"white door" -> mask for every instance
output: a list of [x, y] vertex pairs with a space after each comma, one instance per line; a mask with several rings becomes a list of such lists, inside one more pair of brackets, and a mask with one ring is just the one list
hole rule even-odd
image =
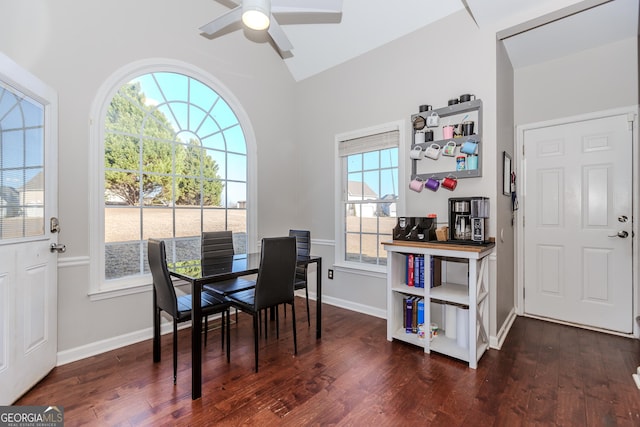
[[611, 116], [528, 130], [524, 132], [524, 160], [526, 167], [524, 210], [524, 310], [527, 314], [625, 333], [632, 333], [633, 323], [632, 242], [632, 133], [627, 114]]
[[0, 405], [10, 405], [49, 372], [56, 365], [57, 345], [57, 253], [51, 251], [51, 244], [57, 244], [55, 221], [50, 219], [57, 217], [57, 93], [0, 53], [0, 385]]

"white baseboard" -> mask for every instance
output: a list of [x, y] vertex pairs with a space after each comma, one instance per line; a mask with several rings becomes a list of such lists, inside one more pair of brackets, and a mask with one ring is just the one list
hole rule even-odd
[[515, 320], [517, 316], [515, 312], [515, 307], [510, 312], [498, 333], [497, 337], [491, 336], [490, 339], [490, 348], [500, 350], [503, 343], [507, 336], [509, 331]]
[[[63, 365], [119, 348], [153, 338], [153, 328], [151, 327], [129, 333], [66, 350], [57, 353], [57, 366]], [[324, 303], [380, 318], [386, 318], [386, 310], [381, 310], [374, 307], [367, 306], [336, 298], [326, 297], [322, 298]], [[172, 333], [172, 322], [163, 322], [161, 325], [161, 334], [168, 334]], [[185, 322], [179, 325], [179, 329], [187, 328], [191, 326], [191, 322]], [[309, 299], [315, 301], [316, 297], [315, 293], [309, 292]], [[297, 291], [295, 295], [304, 297], [304, 291]]]
[[[72, 362], [90, 357], [119, 348], [153, 338], [153, 329], [152, 327], [103, 340], [66, 350], [58, 352], [56, 366], [64, 365]], [[161, 335], [172, 334], [172, 324], [170, 321], [161, 323]], [[190, 328], [191, 322], [187, 321], [179, 324], [177, 329]], [[210, 319], [214, 319], [213, 315]]]

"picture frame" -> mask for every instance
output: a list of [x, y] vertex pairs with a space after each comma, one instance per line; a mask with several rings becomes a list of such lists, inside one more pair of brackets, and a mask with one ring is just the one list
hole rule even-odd
[[511, 196], [511, 186], [512, 164], [512, 159], [510, 155], [505, 151], [503, 151], [503, 195], [507, 196]]

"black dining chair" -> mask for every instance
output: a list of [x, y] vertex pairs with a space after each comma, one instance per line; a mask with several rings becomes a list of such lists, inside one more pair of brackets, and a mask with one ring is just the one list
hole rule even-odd
[[[167, 267], [165, 242], [157, 239], [148, 239], [148, 260], [153, 280], [153, 284], [156, 294], [155, 309], [158, 316], [162, 310], [172, 317], [173, 323], [173, 380], [175, 385], [177, 377], [177, 324], [191, 320], [192, 300], [191, 295], [177, 295]], [[221, 334], [223, 349], [224, 345], [225, 333], [227, 338], [226, 347], [227, 362], [230, 362], [230, 344], [229, 311], [230, 303], [223, 298], [207, 292], [203, 291], [201, 295], [202, 317], [199, 321], [206, 321], [209, 315], [221, 313]], [[205, 325], [205, 334], [209, 325]]]
[[259, 271], [255, 283], [255, 288], [230, 294], [226, 297], [232, 305], [253, 316], [254, 341], [255, 353], [255, 371], [258, 372], [258, 352], [259, 318], [262, 311], [271, 308], [277, 308], [278, 305], [287, 303], [292, 305], [292, 318], [294, 345], [294, 354], [297, 354], [297, 340], [295, 318], [294, 291], [293, 287], [296, 267], [296, 243], [294, 237], [262, 238], [261, 257]]
[[[310, 238], [310, 231], [306, 230], [298, 230], [290, 229], [288, 235], [296, 238], [296, 242], [297, 256], [303, 256], [308, 257], [310, 254], [311, 239]], [[294, 285], [294, 290], [305, 289], [307, 316], [308, 324], [310, 327], [309, 296], [307, 278], [307, 265], [296, 265], [296, 273]], [[286, 314], [286, 304], [284, 308]]]
[[[233, 243], [233, 235], [231, 230], [225, 230], [221, 231], [206, 231], [201, 234], [201, 261], [203, 268], [233, 261], [233, 256], [235, 253]], [[220, 294], [233, 291], [228, 289], [223, 292], [218, 292], [213, 288], [216, 286], [206, 286], [205, 289]], [[238, 320], [238, 310], [235, 309], [236, 324]], [[242, 287], [238, 290], [243, 290], [247, 287]]]
[[210, 258], [228, 257], [234, 255], [233, 236], [231, 230], [225, 230], [223, 231], [217, 231], [203, 232], [201, 236], [201, 259], [206, 260]]

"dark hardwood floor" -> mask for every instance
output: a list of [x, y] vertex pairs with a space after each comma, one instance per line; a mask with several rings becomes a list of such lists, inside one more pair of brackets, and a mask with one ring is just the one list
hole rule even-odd
[[189, 329], [179, 332], [179, 369], [177, 386], [172, 383], [171, 335], [163, 335], [162, 363], [153, 364], [151, 340], [58, 367], [15, 404], [20, 405], [63, 405], [66, 426], [89, 425], [119, 426], [292, 425], [405, 426], [409, 425], [450, 426], [625, 426], [640, 425], [640, 393], [631, 376], [640, 364], [640, 341], [524, 318], [516, 320], [501, 350], [489, 350], [480, 361], [477, 370], [469, 369], [465, 363], [398, 342], [387, 342], [385, 320], [326, 305], [323, 309], [323, 339], [316, 341], [314, 326], [306, 326], [304, 299], [298, 298], [298, 355], [294, 357], [290, 319], [280, 325], [280, 339], [276, 341], [274, 325], [270, 325], [269, 337], [260, 341], [260, 372], [253, 373], [253, 343], [250, 317], [240, 314], [239, 324], [232, 326], [231, 364], [227, 364], [217, 330], [211, 333], [203, 357], [203, 397], [195, 401], [191, 400]]

